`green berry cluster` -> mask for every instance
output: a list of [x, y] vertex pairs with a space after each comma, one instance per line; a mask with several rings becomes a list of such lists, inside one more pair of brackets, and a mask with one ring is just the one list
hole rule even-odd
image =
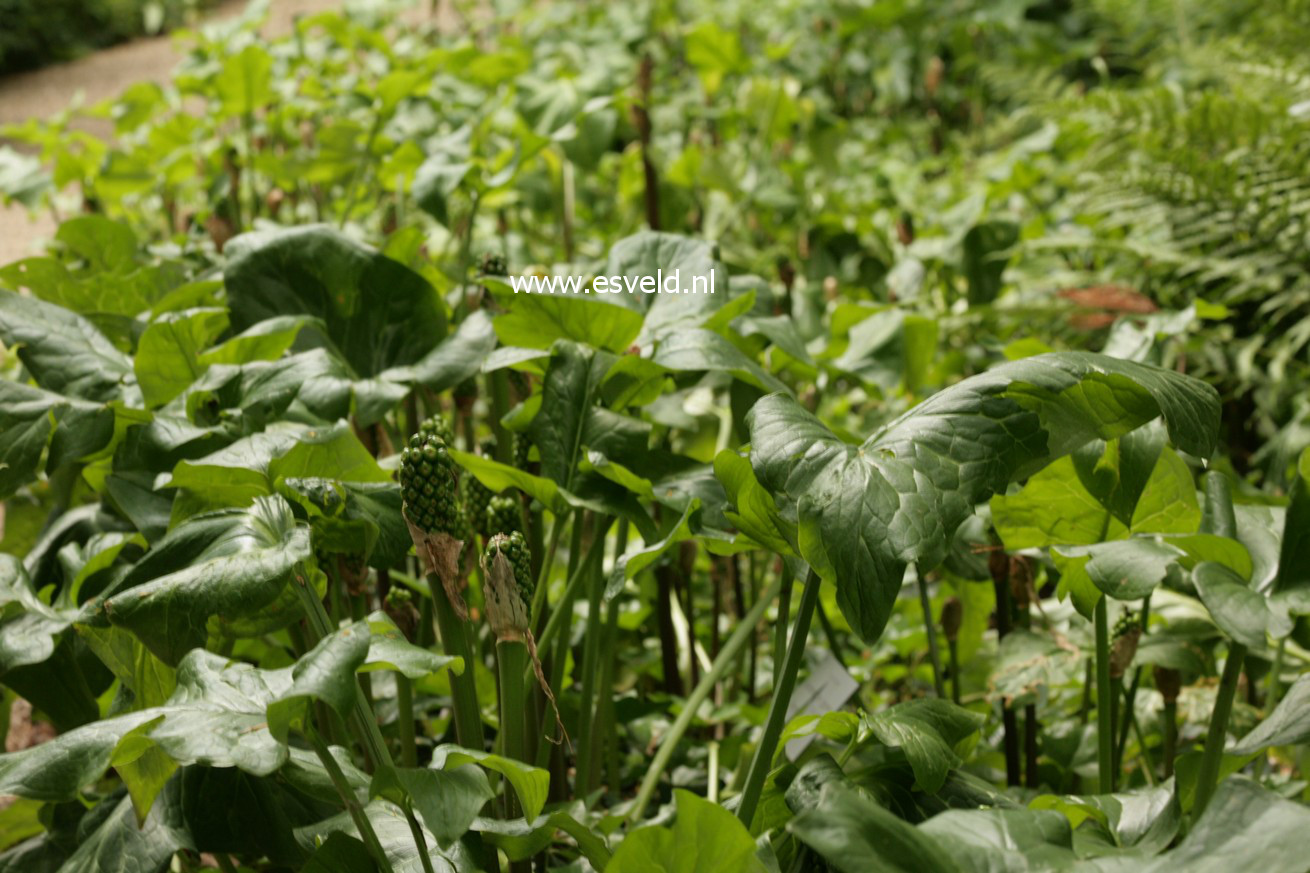
[[514, 433], [514, 464], [518, 469], [527, 470], [527, 465], [529, 464], [530, 452], [532, 444], [530, 437], [522, 433]]
[[522, 533], [514, 531], [510, 533], [494, 536], [489, 542], [487, 548], [488, 559], [492, 561], [497, 554], [503, 553], [509, 561], [514, 573], [514, 578], [524, 602], [531, 602], [535, 585], [532, 579], [530, 550]]
[[1113, 630], [1112, 638], [1117, 639], [1135, 629], [1141, 630], [1141, 624], [1139, 615], [1130, 611], [1125, 611], [1118, 619]]
[[512, 496], [497, 496], [490, 499], [485, 510], [484, 535], [489, 536], [519, 532], [522, 526], [521, 519], [521, 508], [518, 500]]
[[[465, 505], [467, 516], [477, 533], [488, 536], [492, 533], [487, 527], [489, 502], [495, 497], [495, 493], [482, 484], [476, 477], [469, 476], [465, 480]], [[480, 444], [480, 454], [487, 458], [494, 458], [496, 443], [492, 440], [486, 440]]]
[[455, 434], [450, 424], [440, 415], [434, 415], [421, 423], [417, 435], [425, 439], [434, 436], [439, 438], [447, 446], [453, 446], [455, 442]]
[[410, 437], [410, 445], [403, 450], [400, 477], [406, 513], [412, 523], [428, 533], [447, 533], [459, 539], [466, 539], [465, 522], [459, 502], [457, 469], [447, 450], [447, 442], [435, 434], [425, 435], [421, 432]]

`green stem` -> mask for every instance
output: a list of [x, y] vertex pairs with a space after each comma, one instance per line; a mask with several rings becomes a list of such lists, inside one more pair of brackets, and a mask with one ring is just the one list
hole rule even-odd
[[320, 737], [310, 728], [307, 732], [307, 737], [356, 827], [361, 839], [383, 873], [392, 873], [393, 869], [371, 823], [338, 763]]
[[775, 677], [785, 658], [786, 652], [787, 632], [790, 622], [791, 597], [794, 580], [791, 570], [787, 563], [783, 560], [781, 568], [781, 587], [778, 610], [775, 625], [775, 636], [771, 669]]
[[[568, 660], [574, 605], [582, 580], [591, 579], [597, 586], [604, 583], [601, 562], [605, 534], [612, 519], [607, 518], [602, 526], [596, 533], [592, 548], [585, 558], [578, 561], [577, 570], [565, 589], [563, 596], [553, 611], [538, 648], [552, 652], [548, 677], [550, 688], [562, 689], [566, 664]], [[546, 743], [538, 747], [537, 766], [545, 768], [550, 759], [550, 751], [554, 744]], [[543, 733], [549, 738], [556, 740], [563, 739], [554, 735], [558, 727], [550, 716], [544, 720], [547, 726]], [[547, 636], [553, 630], [553, 635]]]
[[[592, 789], [593, 758], [592, 749], [596, 739], [598, 701], [603, 697], [608, 686], [601, 684], [607, 671], [601, 668], [602, 638], [608, 635], [607, 606], [603, 601], [607, 580], [603, 572], [592, 575], [592, 583], [588, 592], [588, 611], [582, 671], [583, 683], [578, 722], [580, 735], [577, 751], [574, 797], [586, 800]], [[625, 553], [629, 524], [625, 520], [619, 524], [614, 549], [613, 556], [616, 561]]]
[[397, 720], [401, 751], [401, 761], [403, 766], [412, 768], [417, 766], [417, 751], [415, 731], [415, 719], [413, 701], [413, 685], [411, 680], [400, 672], [395, 672], [395, 680], [397, 695]]
[[1272, 712], [1277, 705], [1281, 693], [1280, 680], [1285, 656], [1286, 638], [1279, 640], [1275, 652], [1275, 656], [1270, 669], [1264, 709], [1266, 717]]
[[238, 869], [236, 865], [228, 855], [221, 853], [215, 853], [214, 857], [218, 864], [220, 869], [226, 873], [237, 873]]
[[419, 856], [424, 873], [436, 873], [428, 850], [426, 838], [407, 798], [403, 807], [413, 842], [420, 849]]
[[945, 698], [945, 692], [935, 624], [933, 617], [926, 579], [921, 574], [918, 579], [918, 592], [926, 632], [933, 677], [934, 690], [937, 698]]
[[[393, 766], [393, 760], [382, 735], [375, 715], [356, 676], [355, 681], [355, 700], [352, 722], [355, 726], [359, 741], [364, 750], [373, 770]], [[308, 585], [306, 573], [296, 572], [296, 588], [306, 614], [311, 632], [316, 642], [334, 631], [321, 599]], [[434, 873], [427, 843], [412, 811], [406, 803], [404, 812], [415, 839], [415, 846], [426, 873]], [[383, 871], [391, 869], [383, 857]]]
[[[1232, 706], [1247, 650], [1245, 645], [1230, 640], [1227, 658], [1218, 689], [1200, 764], [1192, 820], [1199, 820], [1217, 787]], [[1223, 474], [1211, 471], [1204, 475], [1205, 499], [1201, 528], [1204, 532], [1235, 539], [1237, 529], [1229, 482]]]
[[1177, 704], [1173, 701], [1166, 701], [1163, 705], [1162, 715], [1163, 727], [1163, 746], [1162, 750], [1163, 764], [1163, 775], [1166, 780], [1174, 775], [1174, 764], [1177, 742]]
[[[582, 583], [586, 577], [586, 573], [589, 567], [598, 562], [600, 555], [599, 550], [594, 550], [584, 559], [579, 561], [572, 571], [559, 602], [552, 611], [544, 629], [537, 642], [538, 652], [548, 651], [567, 622], [571, 622], [572, 614], [571, 608], [567, 610], [561, 608], [566, 604], [571, 606]], [[597, 536], [604, 537], [603, 530]]]
[[484, 750], [484, 736], [475, 678], [476, 666], [464, 621], [459, 618], [436, 575], [432, 574], [429, 578], [435, 615], [443, 647], [447, 655], [460, 657], [464, 660], [465, 668], [462, 674], [450, 676], [452, 691], [452, 702], [457, 740], [461, 746], [478, 751]]
[[1217, 787], [1229, 720], [1238, 683], [1246, 653], [1246, 646], [1236, 642], [1231, 642], [1212, 713], [1199, 770], [1193, 813], [1193, 821], [1199, 819]]
[[[502, 754], [513, 760], [527, 763], [525, 743], [525, 690], [524, 676], [529, 666], [528, 652], [524, 642], [517, 640], [502, 640], [497, 643], [497, 655], [499, 679], [499, 710]], [[508, 818], [516, 818], [521, 814], [516, 797], [511, 791], [506, 793], [506, 810]]]
[[1107, 600], [1103, 595], [1096, 605], [1094, 614], [1095, 632], [1096, 660], [1098, 775], [1101, 793], [1112, 792], [1113, 752], [1113, 727], [1111, 703], [1115, 690], [1112, 686], [1110, 676]]
[[1122, 758], [1122, 748], [1116, 740], [1117, 729], [1120, 722], [1120, 711], [1123, 688], [1122, 678], [1111, 675], [1110, 680], [1109, 713], [1109, 721], [1112, 733], [1110, 780], [1110, 791], [1118, 790], [1120, 770]]
[[[1135, 719], [1135, 701], [1140, 684], [1144, 668], [1139, 666], [1134, 672], [1133, 678], [1125, 694], [1123, 720], [1119, 730], [1115, 764], [1114, 768], [1116, 773], [1122, 772], [1122, 766], [1129, 730]], [[1146, 634], [1149, 626], [1151, 599], [1149, 594], [1144, 598], [1140, 619], [1143, 638]]]
[[[551, 532], [536, 580], [531, 610], [532, 627], [536, 630], [539, 626], [546, 609], [550, 574], [556, 553], [564, 530], [565, 520], [559, 516], [553, 516]], [[577, 521], [575, 515], [571, 513], [570, 517]]]
[[1147, 750], [1147, 745], [1138, 720], [1130, 712], [1129, 721], [1135, 738], [1139, 746], [1139, 754], [1142, 763], [1144, 776], [1149, 786], [1154, 787], [1156, 783], [1155, 774]]
[[644, 777], [635, 801], [628, 813], [629, 821], [635, 821], [641, 818], [663, 773], [672, 757], [680, 740], [694, 720], [700, 707], [709, 696], [715, 685], [732, 667], [738, 652], [755, 637], [756, 627], [783, 587], [783, 583], [781, 579], [775, 581], [763, 592], [724, 643], [716, 659], [684, 702], [677, 718], [666, 734], [662, 737], [654, 757]]
[[737, 812], [738, 819], [750, 828], [786, 718], [787, 711], [794, 689], [821, 583], [819, 575], [811, 569], [804, 585], [797, 613], [796, 623], [788, 645], [783, 671], [776, 682], [761, 741], [756, 747], [744, 784], [741, 800]]
[[[592, 747], [588, 761], [589, 779], [582, 783], [588, 793], [592, 790], [597, 776], [601, 771], [606, 750], [615, 746], [618, 742], [614, 714], [614, 703], [612, 691], [616, 661], [617, 624], [619, 615], [619, 603], [616, 597], [607, 605], [601, 650], [603, 654], [600, 677], [597, 683], [598, 689], [602, 689], [596, 709], [596, 726], [591, 737]], [[610, 790], [615, 790], [617, 786], [612, 785]]]

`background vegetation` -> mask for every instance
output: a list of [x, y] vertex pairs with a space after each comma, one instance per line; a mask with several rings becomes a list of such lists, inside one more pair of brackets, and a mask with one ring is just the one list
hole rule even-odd
[[195, 0], [56, 0], [50, 3], [31, 0], [5, 0], [0, 5], [0, 18], [6, 25], [0, 33], [0, 73], [11, 73], [71, 59], [83, 53], [143, 34], [153, 34], [182, 23], [201, 5]]
[[[385, 5], [303, 18], [287, 39], [258, 40], [259, 12], [199, 32], [168, 86], [143, 84], [86, 113], [113, 123], [100, 137], [69, 114], [4, 130], [21, 149], [0, 152], [0, 191], [62, 221], [46, 255], [0, 267], [2, 541], [0, 683], [53, 739], [0, 756], [0, 791], [21, 797], [5, 811], [0, 870], [411, 870], [672, 870], [1307, 869], [1294, 841], [1307, 822], [1310, 415], [1310, 137], [1309, 9], [1304, 2], [800, 2], [769, 3], [460, 5], [457, 34], [397, 20]], [[516, 297], [503, 274], [651, 274], [716, 270], [725, 293], [708, 300]]]

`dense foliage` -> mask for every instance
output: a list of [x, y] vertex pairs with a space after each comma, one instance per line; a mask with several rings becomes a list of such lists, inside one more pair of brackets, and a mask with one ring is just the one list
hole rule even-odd
[[0, 0], [0, 19], [5, 25], [0, 31], [0, 73], [20, 71], [55, 62], [68, 60], [88, 51], [143, 34], [153, 34], [185, 22], [188, 16], [204, 4], [199, 0]]
[[[1310, 870], [1296, 837], [1310, 823], [1303, 751], [1310, 734], [1310, 286], [1307, 282], [1307, 11], [1301, 3], [1062, 2], [735, 3], [706, 12], [662, 2], [469, 5], [457, 36], [370, 9], [304, 18], [286, 40], [257, 40], [258, 11], [199, 33], [169, 86], [139, 85], [94, 112], [114, 121], [109, 139], [86, 133], [73, 114], [4, 131], [28, 150], [0, 152], [0, 191], [63, 220], [45, 255], [0, 267], [0, 550], [0, 676], [10, 731], [0, 768], [0, 871], [597, 871]], [[716, 294], [516, 295], [511, 276], [638, 277], [662, 272], [715, 277]]]

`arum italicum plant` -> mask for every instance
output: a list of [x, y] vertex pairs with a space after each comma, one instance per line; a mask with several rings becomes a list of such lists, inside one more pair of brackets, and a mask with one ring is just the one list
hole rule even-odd
[[[452, 436], [439, 417], [425, 423], [402, 452], [400, 477], [405, 515], [417, 553], [428, 575], [430, 594], [442, 644], [449, 656], [462, 658], [470, 665], [475, 663], [463, 595], [466, 579], [461, 560], [464, 542], [470, 535], [459, 496], [457, 467], [448, 454], [446, 437]], [[453, 707], [457, 738], [463, 747], [482, 750], [483, 732], [474, 671], [470, 670], [452, 679]]]

